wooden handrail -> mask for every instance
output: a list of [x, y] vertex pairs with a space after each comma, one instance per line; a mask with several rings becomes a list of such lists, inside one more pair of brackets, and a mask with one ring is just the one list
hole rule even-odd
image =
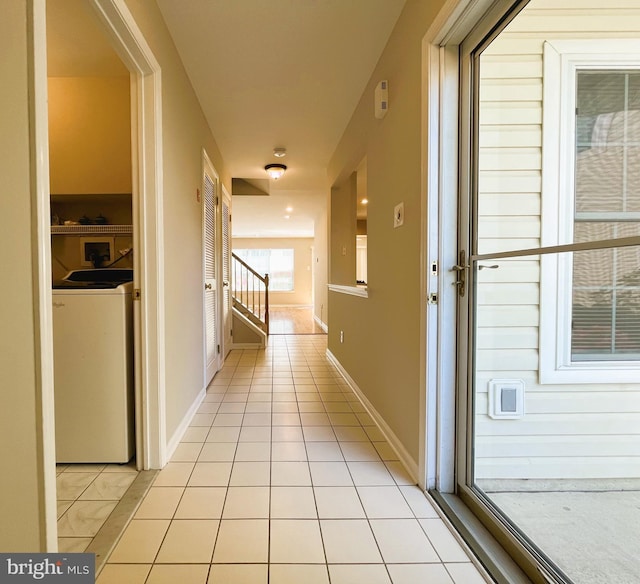
[[[233, 279], [232, 294], [234, 302], [246, 316], [251, 316], [254, 320], [255, 324], [259, 324], [264, 331], [269, 335], [269, 300], [268, 296], [269, 280], [269, 274], [263, 276], [255, 270], [241, 258], [232, 252], [232, 260], [234, 264], [232, 271]], [[238, 279], [238, 270], [240, 270], [240, 276]], [[262, 300], [264, 296], [264, 311]]]
[[268, 283], [268, 273], [263, 277], [260, 273], [256, 271], [248, 264], [238, 256], [234, 253], [232, 253], [232, 258], [238, 262], [250, 272], [264, 283]]

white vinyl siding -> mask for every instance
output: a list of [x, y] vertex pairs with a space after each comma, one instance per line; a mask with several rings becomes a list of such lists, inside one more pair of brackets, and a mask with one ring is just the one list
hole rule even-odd
[[[618, 382], [613, 374], [606, 383], [540, 383], [540, 289], [541, 267], [538, 257], [499, 261], [501, 269], [478, 272], [475, 430], [476, 440], [475, 479], [540, 478], [640, 478], [640, 384]], [[637, 0], [614, 0], [610, 3], [560, 0], [533, 0], [481, 55], [478, 250], [480, 254], [543, 246], [542, 193], [543, 45], [549, 39], [637, 38], [640, 32], [640, 5]], [[487, 414], [489, 380], [519, 378], [525, 381], [525, 416], [518, 420], [493, 420]]]

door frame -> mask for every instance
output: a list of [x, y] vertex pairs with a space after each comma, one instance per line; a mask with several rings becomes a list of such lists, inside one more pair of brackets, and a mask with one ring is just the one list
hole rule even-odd
[[[450, 268], [458, 262], [458, 248], [461, 243], [458, 237], [461, 210], [458, 203], [460, 185], [469, 181], [468, 169], [459, 163], [460, 147], [469, 138], [460, 122], [461, 117], [469, 114], [469, 104], [465, 113], [460, 105], [460, 95], [470, 80], [461, 76], [461, 63], [459, 47], [472, 31], [478, 31], [483, 24], [499, 22], [516, 0], [448, 0], [423, 38], [423, 67], [422, 128], [424, 151], [423, 162], [423, 187], [424, 191], [423, 240], [426, 249], [427, 295], [436, 293], [435, 303], [427, 298], [425, 395], [421, 411], [421, 435], [420, 484], [443, 493], [455, 493], [456, 476], [465, 470], [458, 465], [461, 442], [466, 442], [466, 432], [457, 414], [465, 404], [459, 402], [457, 388], [458, 366], [456, 354], [465, 339], [459, 339], [454, 325], [458, 311], [458, 299], [454, 289], [457, 274]], [[466, 215], [462, 221], [469, 223]]]
[[[222, 203], [220, 215], [221, 221], [221, 228], [220, 232], [222, 241], [220, 250], [221, 264], [221, 280], [219, 288], [220, 297], [222, 300], [220, 307], [221, 321], [222, 325], [221, 330], [221, 341], [220, 368], [223, 366], [225, 358], [231, 349], [233, 343], [232, 330], [232, 301], [231, 291], [232, 283], [231, 258], [233, 250], [232, 245], [232, 198], [224, 184], [221, 184], [221, 197]], [[227, 204], [228, 212], [227, 240], [228, 252], [227, 265], [229, 278], [226, 282], [224, 279], [224, 240], [225, 236], [224, 227], [224, 205]], [[228, 296], [228, 302], [225, 304], [225, 296]]]
[[429, 286], [435, 286], [438, 293], [436, 308], [430, 307], [427, 320], [427, 340], [438, 349], [427, 352], [427, 372], [431, 371], [426, 396], [426, 485], [447, 516], [456, 526], [498, 582], [513, 584], [521, 582], [547, 583], [556, 581], [543, 560], [520, 542], [518, 536], [497, 518], [465, 482], [471, 471], [473, 446], [469, 423], [472, 408], [469, 359], [470, 337], [465, 331], [474, 318], [469, 306], [469, 294], [458, 300], [454, 284], [459, 249], [466, 252], [465, 270], [468, 288], [473, 286], [473, 274], [467, 269], [475, 227], [472, 220], [474, 156], [472, 127], [475, 104], [472, 51], [508, 22], [510, 13], [526, 5], [528, 0], [449, 0], [424, 38], [425, 116], [428, 181], [427, 188], [427, 225], [438, 234], [427, 240], [428, 258], [438, 262], [438, 278], [430, 273]]
[[[468, 292], [465, 298], [458, 298], [455, 285], [456, 271], [451, 267], [459, 265], [458, 249], [465, 251], [468, 265], [474, 228], [470, 206], [462, 203], [462, 196], [471, 192], [474, 162], [472, 123], [475, 110], [471, 55], [463, 47], [478, 47], [500, 25], [513, 10], [526, 4], [528, 0], [449, 0], [423, 39], [423, 64], [424, 78], [423, 106], [427, 153], [424, 158], [428, 176], [426, 189], [428, 226], [427, 257], [438, 262], [436, 274], [428, 270], [428, 288], [438, 292], [437, 307], [429, 307], [427, 321], [427, 362], [425, 483], [448, 517], [465, 536], [468, 542], [499, 583], [513, 584], [517, 582], [555, 582], [530, 550], [521, 545], [507, 527], [495, 518], [466, 484], [471, 471], [472, 434], [468, 415], [470, 395], [468, 356], [470, 337], [465, 333], [474, 315], [469, 311]], [[471, 270], [464, 269], [467, 274], [467, 286], [473, 286]]]
[[[426, 215], [423, 221], [426, 227], [427, 291], [437, 294], [436, 303], [428, 305], [426, 329], [427, 346], [425, 411], [423, 415], [424, 460], [421, 464], [425, 486], [443, 493], [454, 493], [457, 477], [467, 470], [459, 464], [461, 449], [467, 444], [466, 425], [458, 416], [466, 404], [457, 391], [458, 367], [456, 353], [464, 349], [467, 339], [458, 337], [455, 324], [460, 306], [455, 288], [456, 275], [452, 267], [458, 263], [458, 248], [468, 249], [471, 227], [468, 214], [459, 204], [459, 190], [470, 182], [470, 169], [459, 160], [469, 156], [470, 146], [469, 126], [459, 123], [464, 116], [470, 117], [472, 103], [461, 101], [461, 96], [469, 92], [470, 76], [461, 75], [463, 65], [459, 46], [476, 38], [480, 42], [483, 30], [493, 28], [519, 0], [448, 0], [423, 38], [423, 120]], [[461, 153], [461, 144], [466, 144], [466, 151]]]
[[51, 278], [50, 202], [47, 75], [46, 6], [44, 0], [34, 0], [27, 4], [28, 60], [32, 67], [28, 80], [28, 89], [32, 96], [29, 105], [29, 118], [32, 125], [31, 133], [30, 174], [32, 181], [30, 197], [33, 208], [31, 231], [34, 244], [31, 255], [34, 287], [34, 319], [36, 404], [34, 411], [36, 431], [40, 441], [38, 445], [38, 472], [42, 482], [38, 486], [38, 495], [43, 506], [40, 512], [40, 544], [44, 551], [58, 551], [56, 477], [54, 375], [53, 338]]
[[164, 287], [163, 187], [162, 172], [163, 154], [162, 141], [162, 101], [161, 68], [129, 10], [124, 0], [91, 0], [91, 4], [114, 48], [131, 74], [132, 150], [132, 188], [134, 263], [134, 288], [141, 290], [139, 305], [134, 312], [135, 361], [136, 459], [138, 469], [160, 469], [166, 464], [165, 344]]
[[[132, 202], [138, 221], [134, 228], [134, 243], [137, 259], [136, 284], [143, 292], [134, 326], [136, 333], [136, 428], [136, 458], [138, 467], [143, 469], [162, 468], [166, 462], [165, 415], [164, 324], [163, 262], [162, 201], [162, 115], [160, 67], [123, 0], [91, 0], [91, 4], [120, 57], [131, 72], [132, 100], [132, 149], [133, 185]], [[44, 0], [32, 0], [28, 5], [28, 11], [33, 70], [29, 83], [33, 89], [33, 99], [30, 108], [34, 123], [33, 138], [34, 214], [34, 235], [37, 239], [37, 307], [40, 357], [37, 374], [41, 390], [41, 430], [43, 466], [43, 542], [47, 550], [57, 550], [54, 413], [53, 358], [53, 332], [50, 284], [49, 168], [47, 86], [46, 8]]]

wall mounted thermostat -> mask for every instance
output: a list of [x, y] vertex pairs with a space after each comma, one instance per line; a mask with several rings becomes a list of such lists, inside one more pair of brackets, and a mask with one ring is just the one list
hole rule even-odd
[[524, 415], [524, 393], [525, 385], [523, 379], [493, 379], [489, 381], [489, 408], [488, 415], [493, 419], [521, 419]]

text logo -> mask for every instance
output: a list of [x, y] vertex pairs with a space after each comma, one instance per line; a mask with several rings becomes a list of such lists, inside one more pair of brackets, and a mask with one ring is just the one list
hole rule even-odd
[[45, 584], [51, 583], [66, 584], [95, 584], [95, 555], [83, 553], [79, 554], [56, 554], [0, 553], [0, 584], [12, 584], [41, 582]]

